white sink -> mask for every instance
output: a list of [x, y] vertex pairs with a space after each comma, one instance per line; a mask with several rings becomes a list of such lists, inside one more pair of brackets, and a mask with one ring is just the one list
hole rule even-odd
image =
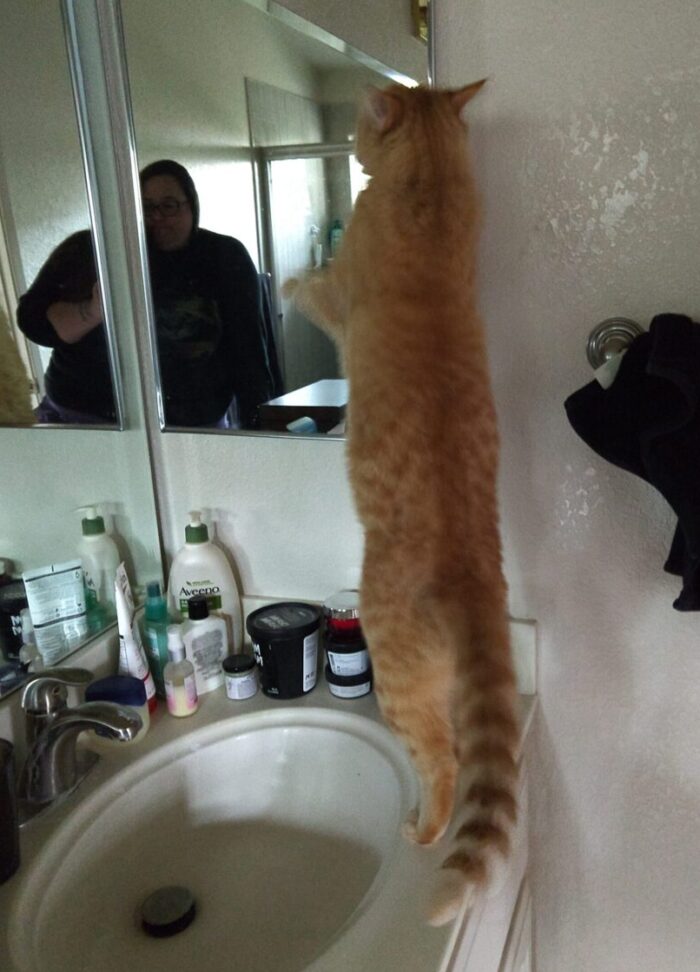
[[[380, 891], [401, 846], [400, 826], [414, 800], [413, 779], [401, 748], [383, 726], [358, 716], [329, 710], [287, 708], [244, 715], [204, 727], [142, 758], [81, 799], [22, 876], [9, 920], [9, 942], [14, 964], [24, 972], [122, 972], [126, 969], [201, 972], [293, 972], [307, 968], [360, 919]], [[170, 939], [151, 939], [140, 928], [139, 905], [150, 893], [164, 885], [185, 885], [195, 896], [197, 913], [192, 925]]]

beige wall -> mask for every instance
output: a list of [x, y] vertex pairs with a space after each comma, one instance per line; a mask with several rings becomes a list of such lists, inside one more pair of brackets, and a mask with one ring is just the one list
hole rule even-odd
[[3, 5], [0, 38], [0, 63], [2, 67], [2, 105], [0, 113], [0, 187], [3, 193], [3, 207], [7, 206], [16, 231], [23, 276], [27, 283], [31, 282], [51, 250], [70, 233], [90, 225], [77, 125], [70, 84], [70, 78], [59, 3], [48, 0], [35, 0], [31, 3], [12, 2]]
[[698, 616], [672, 610], [680, 582], [662, 571], [675, 521], [661, 497], [643, 482], [597, 458], [569, 428], [562, 405], [566, 396], [592, 378], [584, 353], [588, 332], [609, 315], [631, 316], [647, 328], [653, 314], [671, 310], [700, 318], [700, 188], [698, 161], [698, 106], [700, 86], [699, 8], [686, 2], [541, 0], [520, 5], [504, 0], [470, 3], [439, 0], [438, 81], [455, 85], [485, 75], [491, 80], [473, 107], [472, 139], [478, 177], [486, 203], [480, 285], [503, 431], [502, 507], [512, 611], [539, 620], [541, 708], [535, 750], [533, 852], [537, 972], [696, 972], [697, 956], [697, 877], [700, 872], [700, 757]]

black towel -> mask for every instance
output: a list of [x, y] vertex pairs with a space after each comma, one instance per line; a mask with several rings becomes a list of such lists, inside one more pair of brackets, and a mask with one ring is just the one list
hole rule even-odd
[[652, 320], [649, 331], [633, 341], [622, 360], [614, 383], [607, 390], [594, 381], [575, 392], [564, 402], [568, 417], [575, 431], [600, 456], [646, 480], [662, 494], [678, 517], [678, 523], [664, 570], [683, 577], [683, 590], [672, 606], [681, 611], [700, 610], [700, 325], [682, 314], [660, 314]]

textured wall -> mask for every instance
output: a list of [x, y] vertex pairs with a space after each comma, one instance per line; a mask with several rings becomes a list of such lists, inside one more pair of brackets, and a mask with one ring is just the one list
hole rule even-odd
[[585, 358], [586, 335], [604, 317], [623, 314], [647, 326], [653, 314], [670, 310], [700, 317], [700, 209], [697, 124], [700, 95], [699, 10], [689, 3], [621, 0], [616, 3], [539, 0], [524, 5], [498, 0], [469, 3], [439, 0], [439, 82], [457, 85], [487, 74], [490, 82], [473, 106], [472, 143], [485, 209], [480, 281], [503, 434], [502, 485], [503, 525], [513, 614], [539, 620], [541, 707], [536, 745], [533, 842], [538, 972], [694, 972], [697, 968], [697, 876], [700, 869], [700, 730], [697, 716], [700, 699], [700, 617], [676, 613], [671, 606], [680, 584], [661, 570], [676, 522], [662, 499], [647, 485], [597, 458], [569, 428], [562, 406], [563, 398], [592, 377]]

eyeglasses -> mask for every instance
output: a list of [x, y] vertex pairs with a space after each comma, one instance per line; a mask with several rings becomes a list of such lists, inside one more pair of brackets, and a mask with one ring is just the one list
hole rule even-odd
[[164, 218], [171, 218], [177, 215], [183, 206], [187, 206], [189, 202], [187, 199], [179, 200], [172, 198], [167, 198], [158, 204], [144, 201], [143, 208], [144, 215], [146, 219], [152, 219], [157, 213]]

